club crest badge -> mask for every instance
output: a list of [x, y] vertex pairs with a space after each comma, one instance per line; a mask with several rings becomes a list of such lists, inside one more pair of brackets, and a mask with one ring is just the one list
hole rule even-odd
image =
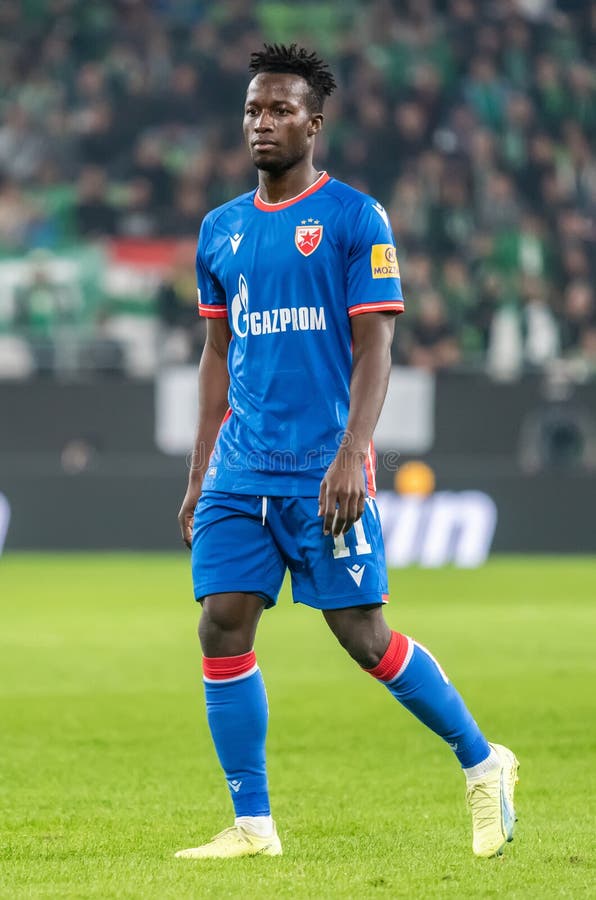
[[304, 256], [309, 256], [315, 251], [321, 242], [323, 231], [323, 227], [318, 220], [308, 219], [309, 220], [302, 220], [302, 224], [296, 227], [295, 236], [295, 244], [300, 253]]

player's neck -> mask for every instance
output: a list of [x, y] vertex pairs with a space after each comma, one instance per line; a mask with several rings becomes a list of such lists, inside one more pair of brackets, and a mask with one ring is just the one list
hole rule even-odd
[[266, 203], [277, 203], [291, 199], [299, 195], [314, 183], [321, 174], [313, 166], [310, 159], [280, 174], [259, 170], [259, 185], [258, 190], [260, 198]]

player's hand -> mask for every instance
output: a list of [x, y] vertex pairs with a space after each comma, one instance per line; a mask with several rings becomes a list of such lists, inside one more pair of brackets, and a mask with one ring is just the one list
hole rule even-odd
[[365, 488], [363, 468], [364, 455], [348, 449], [340, 449], [335, 459], [329, 468], [321, 483], [318, 515], [324, 517], [322, 532], [326, 535], [330, 533], [335, 537], [347, 532], [363, 514], [365, 505]]
[[191, 548], [194, 519], [194, 513], [201, 491], [196, 489], [189, 488], [186, 493], [184, 498], [178, 515], [178, 519], [183, 541], [189, 549]]

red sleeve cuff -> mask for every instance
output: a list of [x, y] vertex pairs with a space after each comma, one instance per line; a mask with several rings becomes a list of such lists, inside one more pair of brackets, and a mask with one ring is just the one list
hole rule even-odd
[[349, 317], [371, 312], [391, 312], [400, 313], [404, 311], [404, 301], [382, 301], [380, 302], [363, 303], [348, 308], [348, 313]]
[[227, 305], [211, 305], [198, 303], [198, 307], [200, 316], [210, 318], [227, 318]]

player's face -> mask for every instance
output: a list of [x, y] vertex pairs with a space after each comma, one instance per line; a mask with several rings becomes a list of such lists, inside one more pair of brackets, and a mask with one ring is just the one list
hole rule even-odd
[[274, 173], [287, 171], [304, 158], [313, 144], [314, 138], [320, 129], [323, 117], [310, 111], [307, 104], [308, 84], [302, 77], [290, 74], [262, 73], [254, 77], [248, 86], [243, 124], [245, 138], [254, 163], [258, 169]]

